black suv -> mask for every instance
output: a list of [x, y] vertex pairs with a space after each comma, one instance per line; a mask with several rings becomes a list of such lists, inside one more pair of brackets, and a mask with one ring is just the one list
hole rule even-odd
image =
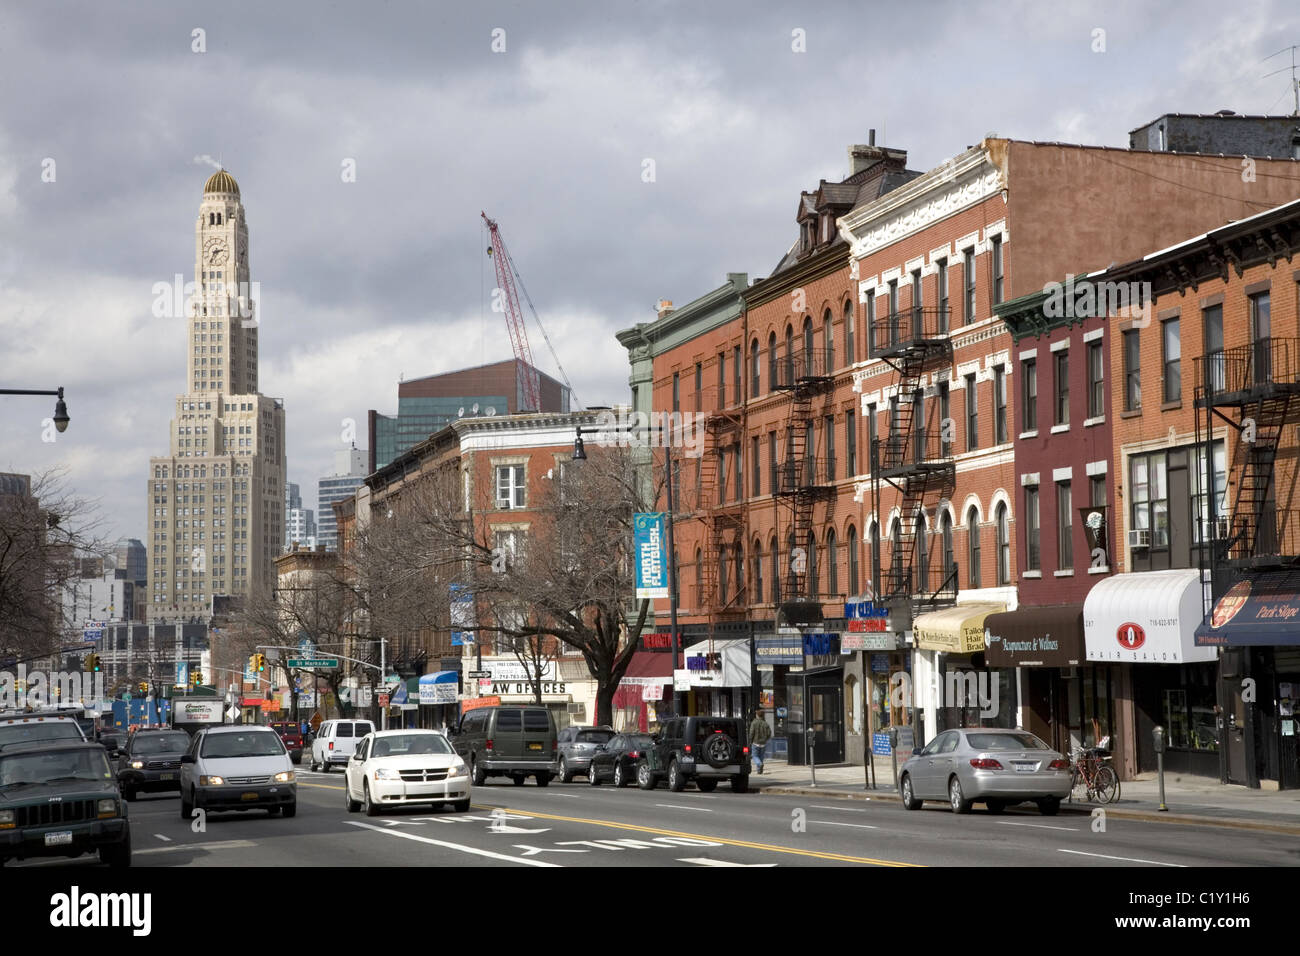
[[741, 718], [709, 717], [685, 717], [668, 720], [659, 734], [653, 736], [651, 746], [637, 766], [637, 781], [640, 789], [653, 790], [661, 778], [667, 780], [670, 791], [681, 791], [693, 779], [702, 792], [712, 792], [720, 779], [729, 779], [733, 792], [742, 793], [747, 791], [750, 768], [749, 750], [745, 738], [745, 724]]
[[9, 859], [51, 856], [74, 856], [97, 851], [102, 862], [114, 867], [129, 867], [131, 858], [130, 830], [125, 807], [103, 746], [85, 741], [46, 741], [12, 744], [0, 748], [0, 866]]
[[139, 730], [132, 734], [119, 758], [117, 775], [121, 791], [127, 801], [133, 801], [140, 792], [174, 791], [179, 794], [181, 757], [189, 748], [192, 739], [185, 730], [162, 729], [158, 730]]

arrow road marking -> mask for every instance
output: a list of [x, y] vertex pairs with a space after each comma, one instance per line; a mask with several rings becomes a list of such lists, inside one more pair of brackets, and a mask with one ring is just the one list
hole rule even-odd
[[520, 858], [477, 848], [434, 839], [402, 831], [386, 829], [357, 821], [346, 821], [349, 825], [370, 830], [374, 832], [410, 840], [474, 855], [502, 861], [526, 865], [551, 868], [560, 865], [543, 861]]
[[590, 850], [577, 850], [537, 847], [517, 844], [513, 846], [524, 851], [523, 856], [530, 857], [544, 852], [567, 853], [586, 853]]

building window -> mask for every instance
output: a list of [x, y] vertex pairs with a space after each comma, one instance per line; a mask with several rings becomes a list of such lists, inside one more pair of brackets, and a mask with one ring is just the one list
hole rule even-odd
[[1025, 497], [1025, 509], [1023, 518], [1026, 526], [1026, 556], [1025, 569], [1031, 571], [1041, 571], [1040, 542], [1040, 521], [1039, 490], [1037, 486], [1026, 486], [1024, 491]]
[[1204, 329], [1204, 353], [1206, 360], [1207, 387], [1213, 392], [1223, 391], [1225, 384], [1225, 360], [1223, 330], [1223, 312], [1222, 305], [1216, 305], [1205, 309], [1203, 313]]
[[966, 446], [968, 451], [977, 449], [979, 445], [978, 422], [978, 404], [977, 379], [975, 374], [969, 374], [965, 378], [966, 424]]
[[1071, 485], [1069, 481], [1057, 482], [1057, 503], [1058, 563], [1059, 570], [1073, 569], [1072, 542], [1072, 526], [1073, 528]]
[[761, 494], [760, 437], [756, 435], [751, 438], [751, 496], [757, 496]]
[[1136, 328], [1122, 332], [1123, 363], [1124, 367], [1124, 411], [1134, 411], [1141, 408], [1141, 390], [1140, 343], [1140, 332]]
[[794, 366], [793, 331], [792, 326], [788, 325], [785, 332], [785, 380], [783, 384], [789, 386], [793, 385], [795, 378]]
[[817, 593], [818, 576], [817, 551], [817, 545], [814, 533], [809, 531], [806, 542], [807, 554], [807, 568], [805, 585], [807, 597], [815, 597]]
[[833, 318], [831, 309], [827, 308], [824, 313], [823, 322], [823, 341], [825, 353], [825, 363], [824, 374], [829, 374], [837, 367], [834, 355], [833, 328]]
[[849, 525], [846, 542], [847, 548], [848, 582], [848, 590], [850, 595], [859, 595], [859, 552], [855, 526]]
[[511, 465], [496, 467], [496, 504], [499, 509], [508, 510], [522, 509], [525, 505], [525, 470], [523, 465]]
[[844, 305], [844, 319], [845, 361], [848, 366], [856, 362], [855, 337], [855, 312], [852, 300], [847, 300]]
[[877, 463], [875, 457], [877, 453], [877, 411], [875, 403], [867, 406], [868, 440], [868, 466], [870, 470], [874, 470]]
[[968, 587], [977, 588], [981, 587], [980, 570], [980, 537], [977, 511], [972, 508], [969, 515], [967, 524], [968, 540]]
[[818, 373], [814, 363], [815, 350], [813, 324], [811, 316], [805, 316], [803, 326], [804, 375], [810, 378]]
[[1100, 340], [1087, 343], [1086, 352], [1086, 362], [1088, 381], [1088, 418], [1099, 418], [1105, 415], [1105, 398], [1103, 344]]
[[717, 358], [717, 367], [718, 371], [717, 386], [717, 399], [715, 407], [721, 409], [727, 406], [726, 395], [725, 364], [726, 355], [725, 352], [719, 352]]
[[694, 368], [694, 391], [695, 411], [702, 411], [702, 363], [696, 362]]
[[672, 382], [672, 408], [675, 412], [680, 411], [680, 377], [679, 372], [674, 372]]
[[777, 341], [775, 332], [769, 334], [768, 347], [768, 388], [769, 392], [774, 389], [777, 381], [777, 366], [778, 360]]
[[1022, 362], [1022, 385], [1023, 431], [1028, 432], [1037, 431], [1037, 386], [1036, 359], [1029, 359]]
[[995, 444], [1002, 444], [1008, 441], [1007, 428], [1007, 400], [1005, 374], [1005, 367], [1000, 365], [994, 368], [995, 432]]
[[778, 467], [776, 431], [772, 430], [768, 434], [769, 468], [769, 494], [776, 494], [779, 488], [777, 471]]
[[760, 393], [760, 369], [759, 344], [756, 337], [751, 343], [751, 389], [750, 393], [751, 397], [757, 397]]
[[913, 322], [913, 338], [920, 338], [924, 335], [923, 316], [923, 303], [922, 272], [918, 268], [911, 273], [911, 287]]
[[1005, 502], [1000, 502], [996, 510], [996, 529], [998, 556], [997, 573], [997, 582], [999, 586], [1005, 586], [1010, 584], [1010, 547], [1007, 508]]
[[943, 258], [936, 261], [938, 321], [938, 332], [947, 333], [949, 329], [949, 292], [947, 268], [948, 264], [947, 259]]
[[826, 443], [826, 479], [833, 482], [836, 478], [836, 458], [835, 433], [833, 416], [825, 416], [824, 421], [824, 431]]
[[876, 321], [875, 290], [868, 290], [865, 304], [866, 310], [866, 329], [868, 336], [868, 345], [869, 357], [873, 356], [880, 346], [876, 333]]
[[703, 584], [703, 556], [701, 550], [697, 548], [695, 554], [695, 570], [694, 568], [696, 607], [703, 607], [704, 603]]
[[857, 474], [857, 466], [856, 455], [857, 451], [856, 434], [856, 416], [852, 410], [847, 410], [845, 416], [846, 458], [846, 476], [851, 477]]
[[827, 534], [826, 544], [827, 554], [827, 594], [834, 596], [840, 594], [838, 584], [838, 565], [837, 542], [835, 533], [832, 528]]
[[975, 311], [975, 290], [974, 251], [973, 247], [963, 250], [963, 305], [964, 309], [963, 320], [964, 324], [969, 324], [974, 321]]
[[732, 404], [739, 404], [742, 400], [741, 388], [742, 382], [742, 370], [741, 347], [737, 345], [733, 347], [733, 393]]
[[889, 346], [894, 346], [898, 344], [899, 340], [898, 293], [898, 280], [891, 280], [888, 285]]
[[992, 302], [995, 306], [1003, 301], [1003, 279], [1004, 271], [1002, 238], [999, 234], [991, 239], [992, 267], [993, 277]]
[[941, 520], [941, 539], [943, 554], [943, 571], [944, 577], [943, 586], [946, 590], [950, 579], [953, 583], [952, 587], [956, 587], [956, 582], [954, 578], [955, 570], [955, 556], [952, 514], [945, 510]]
[[1181, 401], [1181, 366], [1180, 321], [1176, 318], [1165, 321], [1161, 326], [1162, 336], [1163, 395], [1161, 400], [1165, 403], [1173, 403]]
[[1249, 297], [1249, 313], [1251, 352], [1251, 382], [1256, 385], [1271, 381], [1271, 308], [1270, 295], [1267, 291]]
[[1055, 353], [1055, 425], [1065, 425], [1069, 423], [1069, 359], [1068, 350], [1061, 350]]

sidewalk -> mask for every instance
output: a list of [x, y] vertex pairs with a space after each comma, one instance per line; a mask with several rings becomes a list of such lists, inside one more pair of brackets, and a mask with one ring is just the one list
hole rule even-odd
[[[1165, 811], [1159, 811], [1159, 786], [1154, 774], [1143, 774], [1139, 779], [1121, 782], [1121, 800], [1105, 806], [1107, 815], [1151, 821], [1267, 830], [1300, 835], [1300, 790], [1278, 791], [1254, 790], [1234, 785], [1222, 785], [1207, 778], [1165, 774]], [[817, 767], [815, 789], [810, 768], [769, 760], [762, 775], [750, 774], [750, 788], [764, 793], [818, 796], [877, 801], [898, 801], [889, 759], [876, 760], [876, 788], [866, 789], [863, 766], [838, 765]], [[1100, 804], [1062, 802], [1061, 813], [1089, 813]]]

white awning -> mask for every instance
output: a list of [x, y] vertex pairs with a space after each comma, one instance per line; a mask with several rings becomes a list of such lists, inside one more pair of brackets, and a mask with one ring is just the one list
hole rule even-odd
[[[691, 686], [710, 687], [747, 687], [751, 686], [750, 667], [750, 641], [746, 639], [728, 639], [699, 642], [686, 647], [682, 655], [688, 666], [682, 673], [689, 676]], [[711, 653], [721, 654], [721, 671], [691, 669], [691, 658]]]
[[1086, 656], [1088, 661], [1144, 663], [1197, 663], [1218, 660], [1217, 647], [1195, 645], [1195, 631], [1202, 621], [1210, 590], [1209, 576], [1196, 569], [1173, 569], [1160, 571], [1119, 574], [1105, 578], [1095, 584], [1086, 596], [1083, 613]]

